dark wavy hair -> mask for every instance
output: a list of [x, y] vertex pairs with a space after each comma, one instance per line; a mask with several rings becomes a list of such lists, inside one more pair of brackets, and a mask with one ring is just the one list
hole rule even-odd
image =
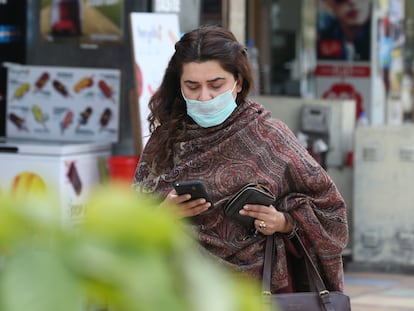
[[218, 61], [223, 69], [232, 74], [236, 80], [242, 79], [242, 90], [238, 93], [236, 101], [238, 105], [245, 100], [253, 85], [252, 71], [247, 56], [246, 48], [238, 42], [234, 35], [227, 29], [214, 25], [204, 25], [187, 33], [175, 44], [175, 51], [169, 62], [160, 86], [151, 98], [149, 104], [150, 113], [148, 117], [150, 131], [158, 143], [152, 144], [145, 149], [149, 160], [152, 164], [155, 160], [155, 168], [158, 173], [171, 166], [173, 161], [172, 146], [186, 133], [186, 124], [193, 122], [186, 114], [186, 104], [182, 96], [180, 82], [184, 64], [192, 62], [203, 62], [213, 60]]

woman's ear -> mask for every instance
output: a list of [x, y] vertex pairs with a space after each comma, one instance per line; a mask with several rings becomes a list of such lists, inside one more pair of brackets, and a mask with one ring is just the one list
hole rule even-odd
[[237, 93], [240, 93], [242, 91], [243, 85], [243, 79], [241, 75], [239, 74], [238, 73], [237, 82], [236, 89]]

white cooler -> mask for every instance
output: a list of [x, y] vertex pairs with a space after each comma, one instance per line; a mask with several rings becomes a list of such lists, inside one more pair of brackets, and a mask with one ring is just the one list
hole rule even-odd
[[0, 193], [23, 197], [33, 192], [51, 191], [56, 193], [61, 202], [62, 210], [62, 223], [73, 224], [79, 222], [83, 217], [86, 202], [91, 191], [107, 178], [107, 171], [106, 162], [111, 153], [111, 143], [74, 142], [30, 141], [8, 139], [0, 142]]

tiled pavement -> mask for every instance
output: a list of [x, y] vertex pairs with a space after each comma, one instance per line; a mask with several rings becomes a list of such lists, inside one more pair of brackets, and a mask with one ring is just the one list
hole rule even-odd
[[349, 295], [351, 299], [351, 303], [352, 311], [414, 311], [414, 274], [400, 273], [355, 272], [349, 271], [345, 271], [345, 293]]

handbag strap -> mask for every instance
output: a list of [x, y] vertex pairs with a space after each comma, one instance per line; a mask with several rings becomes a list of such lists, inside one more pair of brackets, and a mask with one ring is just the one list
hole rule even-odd
[[[305, 264], [308, 275], [311, 290], [318, 292], [321, 303], [325, 311], [334, 311], [334, 308], [331, 302], [329, 292], [326, 287], [310, 255], [306, 249], [303, 242], [297, 233], [298, 232], [294, 232], [294, 236], [297, 240], [305, 256]], [[272, 264], [274, 255], [274, 251], [275, 235], [268, 235], [266, 240], [264, 262], [262, 282], [263, 295], [271, 295], [271, 276]]]

